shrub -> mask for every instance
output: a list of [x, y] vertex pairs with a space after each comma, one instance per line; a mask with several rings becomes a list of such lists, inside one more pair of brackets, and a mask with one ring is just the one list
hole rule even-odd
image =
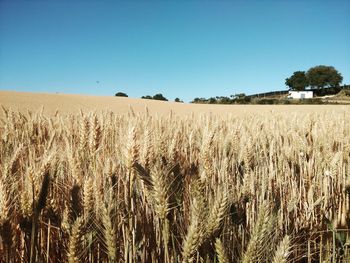
[[168, 101], [168, 99], [167, 99], [161, 94], [156, 94], [153, 96], [147, 95], [145, 96], [140, 97], [143, 99], [150, 99], [157, 100]]
[[127, 97], [129, 96], [125, 93], [121, 92], [117, 92], [115, 95], [115, 96], [122, 97]]

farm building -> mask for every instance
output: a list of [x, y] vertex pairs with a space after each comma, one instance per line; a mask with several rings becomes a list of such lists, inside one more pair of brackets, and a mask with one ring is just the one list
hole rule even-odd
[[313, 91], [289, 91], [288, 98], [295, 99], [306, 99], [313, 98]]

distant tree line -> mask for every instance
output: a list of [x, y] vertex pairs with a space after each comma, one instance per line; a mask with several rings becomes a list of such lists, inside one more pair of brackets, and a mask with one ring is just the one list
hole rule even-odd
[[[143, 99], [159, 100], [163, 101], [167, 101], [169, 100], [160, 93], [159, 93], [152, 96], [148, 95], [140, 97]], [[114, 95], [120, 97], [128, 97], [128, 95], [126, 93], [122, 92], [118, 92]], [[178, 102], [184, 102], [179, 98], [178, 97], [173, 101]]]
[[285, 83], [289, 88], [290, 90], [303, 91], [308, 87], [312, 89], [320, 89], [334, 87], [338, 87], [342, 83], [343, 77], [334, 67], [330, 66], [319, 65], [311, 68], [307, 72], [303, 71], [295, 71], [290, 77], [286, 79]]
[[205, 104], [246, 104], [251, 102], [251, 98], [243, 93], [239, 93], [239, 94], [230, 95], [230, 97], [225, 96], [221, 96], [211, 97], [207, 99], [205, 98], [196, 98], [190, 103]]

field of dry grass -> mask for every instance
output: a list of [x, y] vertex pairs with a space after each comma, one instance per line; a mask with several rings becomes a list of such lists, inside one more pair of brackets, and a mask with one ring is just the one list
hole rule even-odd
[[[48, 95], [24, 93], [0, 92], [0, 103], [5, 107], [1, 115], [0, 128], [0, 262], [221, 262], [349, 262], [350, 184], [350, 108], [343, 106], [219, 106], [179, 104], [109, 97], [95, 97], [72, 95]], [[41, 104], [45, 105], [44, 113], [38, 110]]]
[[95, 96], [62, 94], [36, 93], [7, 91], [0, 91], [0, 105], [25, 113], [29, 110], [34, 112], [39, 110], [44, 106], [44, 114], [52, 116], [59, 110], [60, 115], [77, 114], [81, 110], [86, 112], [93, 111], [110, 111], [120, 114], [127, 114], [131, 107], [135, 113], [146, 113], [146, 108], [151, 115], [158, 115], [162, 116], [167, 115], [171, 112], [181, 115], [185, 115], [210, 113], [219, 115], [228, 114], [239, 116], [247, 114], [278, 112], [283, 112], [289, 114], [294, 113], [317, 112], [330, 112], [330, 111], [349, 108], [349, 106], [325, 105], [208, 105], [168, 102], [140, 99], [106, 96]]

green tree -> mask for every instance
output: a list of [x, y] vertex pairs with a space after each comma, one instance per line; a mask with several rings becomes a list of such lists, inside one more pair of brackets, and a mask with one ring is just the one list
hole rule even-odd
[[306, 75], [304, 71], [295, 71], [292, 76], [286, 79], [285, 84], [292, 90], [303, 91], [308, 85], [308, 81], [306, 77]]
[[125, 93], [121, 92], [117, 92], [115, 95], [115, 96], [122, 97], [127, 97], [129, 96]]
[[208, 100], [209, 104], [216, 104], [217, 102], [216, 98], [212, 97], [211, 96]]
[[194, 98], [194, 100], [190, 103], [206, 103], [206, 99], [204, 98], [199, 98], [198, 97]]
[[217, 102], [219, 104], [231, 104], [233, 102], [229, 97], [223, 96], [216, 96]]
[[234, 103], [243, 104], [247, 104], [251, 102], [251, 97], [245, 95], [247, 94], [244, 93], [240, 93], [238, 94], [234, 94], [229, 97], [232, 97], [232, 102]]
[[168, 99], [167, 99], [161, 94], [157, 94], [153, 96], [154, 101], [155, 100], [159, 100], [168, 101]]
[[167, 99], [161, 94], [156, 94], [153, 96], [147, 95], [145, 96], [140, 97], [143, 99], [148, 99], [159, 100], [168, 101], [168, 99]]
[[178, 98], [175, 98], [175, 102], [184, 102]]
[[307, 79], [309, 84], [312, 88], [319, 88], [317, 89], [328, 87], [338, 87], [341, 83], [343, 79], [342, 75], [337, 71], [334, 67], [330, 66], [319, 65], [311, 68], [307, 71], [306, 76]]

